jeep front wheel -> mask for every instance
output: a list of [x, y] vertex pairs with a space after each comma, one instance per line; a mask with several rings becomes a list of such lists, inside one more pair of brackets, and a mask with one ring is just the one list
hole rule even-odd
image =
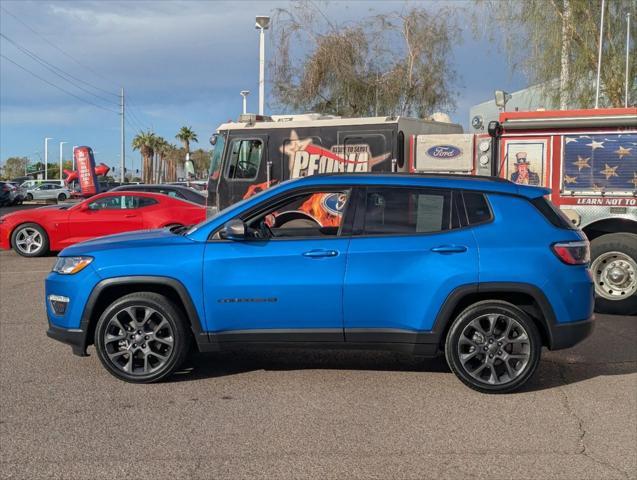
[[512, 391], [523, 385], [533, 374], [539, 363], [541, 352], [541, 340], [537, 327], [524, 311], [507, 302], [494, 300], [479, 302], [465, 309], [454, 321], [446, 337], [445, 348], [446, 359], [451, 369], [461, 381], [471, 388], [484, 393], [503, 393]]
[[127, 295], [114, 302], [103, 312], [96, 326], [94, 343], [101, 363], [114, 376], [122, 380], [134, 383], [151, 383], [167, 378], [178, 369], [188, 354], [189, 334], [178, 313], [178, 307], [166, 297], [153, 292], [140, 292]]

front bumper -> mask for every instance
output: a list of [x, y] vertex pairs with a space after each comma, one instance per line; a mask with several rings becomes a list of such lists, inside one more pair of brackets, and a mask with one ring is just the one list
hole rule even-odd
[[564, 323], [557, 323], [550, 326], [549, 330], [550, 341], [549, 350], [556, 350], [569, 348], [579, 343], [588, 337], [592, 332], [594, 328], [594, 314], [590, 318], [580, 321]]
[[49, 324], [49, 328], [46, 333], [48, 337], [70, 345], [72, 348], [73, 354], [80, 356], [88, 356], [86, 352], [86, 332], [80, 329], [68, 329], [59, 327]]

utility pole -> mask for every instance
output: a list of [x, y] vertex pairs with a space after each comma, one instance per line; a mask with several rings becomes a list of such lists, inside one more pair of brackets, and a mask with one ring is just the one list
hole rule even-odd
[[45, 137], [45, 163], [44, 170], [45, 178], [43, 179], [47, 180], [48, 178], [48, 141], [52, 139], [52, 137]]
[[600, 83], [601, 67], [602, 50], [603, 40], [604, 16], [605, 6], [605, 0], [602, 0], [601, 9], [600, 31], [599, 38], [598, 60], [597, 69], [596, 92], [595, 105], [595, 109], [599, 108]]
[[124, 89], [122, 86], [121, 90], [121, 94], [120, 111], [121, 119], [120, 130], [121, 128], [120, 139], [120, 182], [123, 183], [125, 182], [125, 106]]
[[630, 39], [630, 17], [631, 15], [629, 11], [626, 15], [627, 25], [626, 48], [625, 71], [625, 100], [624, 105], [626, 109], [628, 107], [629, 87], [629, 61]]
[[63, 171], [63, 144], [69, 143], [67, 142], [62, 141], [60, 142], [59, 143], [59, 179], [61, 180], [63, 179], [62, 175]]
[[72, 151], [72, 169], [74, 172], [76, 168], [75, 165], [75, 151], [78, 146], [76, 145], [74, 145]]
[[569, 29], [570, 15], [570, 0], [563, 0], [563, 7], [564, 9], [562, 21], [562, 40], [561, 59], [560, 82], [560, 109], [565, 111], [568, 107], [568, 87], [570, 76], [569, 54], [570, 50], [570, 33]]

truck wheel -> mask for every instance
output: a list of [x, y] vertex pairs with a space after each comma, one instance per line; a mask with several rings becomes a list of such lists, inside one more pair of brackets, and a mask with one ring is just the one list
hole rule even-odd
[[628, 233], [617, 233], [600, 236], [591, 242], [591, 256], [592, 260], [591, 271], [595, 285], [596, 300], [595, 307], [597, 312], [624, 315], [637, 314], [637, 235]]
[[485, 393], [504, 393], [512, 391], [520, 387], [533, 375], [540, 361], [541, 349], [541, 340], [537, 327], [534, 322], [525, 312], [508, 302], [496, 300], [488, 300], [473, 304], [463, 311], [453, 322], [445, 340], [445, 354], [449, 367], [463, 383], [475, 390]]
[[188, 354], [190, 336], [175, 304], [163, 295], [151, 292], [137, 292], [122, 297], [114, 302], [103, 312], [96, 326], [94, 341], [99, 359], [108, 372], [122, 380], [133, 383], [151, 383], [165, 379], [177, 370]]

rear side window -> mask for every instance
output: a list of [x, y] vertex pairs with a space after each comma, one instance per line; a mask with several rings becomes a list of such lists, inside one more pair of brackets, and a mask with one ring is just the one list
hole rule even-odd
[[550, 223], [559, 228], [573, 230], [578, 229], [559, 208], [554, 205], [551, 201], [544, 197], [539, 197], [531, 200], [531, 202]]
[[451, 192], [446, 190], [399, 188], [374, 188], [368, 190], [366, 194], [366, 205], [364, 221], [364, 233], [369, 235], [380, 234], [414, 234], [440, 232], [450, 229], [451, 211]]
[[465, 208], [469, 225], [474, 225], [486, 222], [492, 219], [491, 212], [486, 198], [484, 194], [476, 192], [465, 192], [463, 194]]

